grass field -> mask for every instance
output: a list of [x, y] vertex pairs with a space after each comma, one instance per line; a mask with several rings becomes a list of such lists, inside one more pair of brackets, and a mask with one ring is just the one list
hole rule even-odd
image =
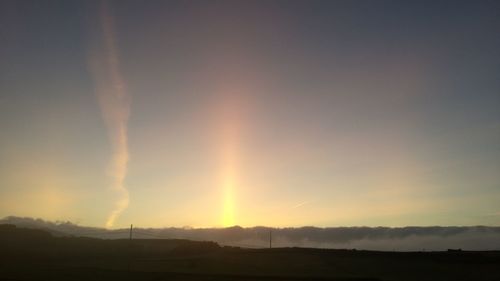
[[248, 280], [500, 280], [500, 252], [474, 252], [460, 251], [438, 252], [384, 252], [348, 250], [290, 248], [260, 249], [246, 249], [231, 247], [222, 247], [212, 242], [202, 242], [164, 239], [110, 240], [70, 237], [62, 237], [56, 238], [43, 231], [0, 227], [0, 280]]

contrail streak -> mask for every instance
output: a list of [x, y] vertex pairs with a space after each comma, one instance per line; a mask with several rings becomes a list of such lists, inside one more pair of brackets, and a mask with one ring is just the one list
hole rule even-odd
[[126, 91], [126, 84], [120, 72], [120, 66], [113, 19], [108, 9], [107, 1], [103, 1], [100, 10], [100, 26], [102, 34], [102, 43], [96, 56], [93, 56], [91, 63], [92, 71], [96, 85], [96, 91], [102, 115], [107, 128], [109, 137], [113, 152], [108, 172], [111, 179], [111, 189], [119, 194], [113, 210], [109, 215], [106, 222], [106, 227], [111, 228], [119, 216], [128, 206], [129, 202], [129, 191], [124, 187], [124, 182], [127, 172], [127, 166], [129, 159], [127, 132], [127, 125], [130, 112], [130, 98]]
[[310, 203], [310, 201], [306, 201], [299, 203], [292, 207], [292, 209], [295, 209], [303, 206]]

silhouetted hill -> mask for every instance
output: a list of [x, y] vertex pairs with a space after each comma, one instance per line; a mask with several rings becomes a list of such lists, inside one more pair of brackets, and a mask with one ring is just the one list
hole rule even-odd
[[[400, 227], [396, 228], [384, 227], [337, 227], [325, 228], [311, 227], [289, 228], [252, 227], [246, 228], [236, 226], [227, 228], [145, 228], [135, 227], [133, 233], [134, 238], [151, 239], [185, 239], [199, 241], [213, 241], [223, 245], [253, 248], [264, 248], [269, 246], [269, 233], [272, 229], [273, 243], [276, 247], [300, 247], [377, 250], [394, 251], [446, 250], [450, 248], [461, 248], [467, 250], [500, 250], [500, 227], [476, 226], [458, 227], [454, 226], [444, 227], [439, 226], [425, 227]], [[22, 227], [41, 229], [49, 231], [55, 236], [78, 236], [111, 239], [124, 239], [129, 237], [129, 228], [109, 230], [103, 228], [79, 226], [70, 222], [50, 222], [39, 219], [12, 217], [1, 219], [0, 223], [13, 224]]]
[[[103, 239], [83, 237], [55, 237], [46, 231], [33, 229], [19, 228], [13, 225], [0, 225], [0, 280], [19, 280], [30, 281], [51, 280], [55, 281], [90, 280], [242, 280], [250, 281], [255, 280], [358, 280], [497, 280], [500, 275], [500, 252], [474, 252], [460, 251], [438, 252], [388, 252], [295, 248], [247, 249], [232, 247], [221, 247], [215, 243], [177, 239]], [[232, 228], [238, 232], [244, 229]]]
[[2, 238], [1, 243], [7, 243], [11, 241], [40, 240], [46, 240], [52, 238], [52, 236], [49, 232], [37, 229], [18, 228], [14, 225], [10, 224], [0, 224], [0, 235]]
[[80, 237], [56, 237], [52, 235], [47, 231], [27, 228], [19, 228], [13, 225], [0, 225], [0, 248], [3, 253], [11, 257], [27, 257], [32, 258], [37, 257], [56, 258], [67, 257], [71, 258], [96, 256], [101, 257], [114, 257], [133, 254], [137, 256], [145, 252], [148, 257], [155, 257], [172, 253], [177, 255], [184, 254], [200, 254], [219, 250], [221, 247], [214, 242], [192, 241], [180, 239], [121, 239], [105, 240], [96, 238]]

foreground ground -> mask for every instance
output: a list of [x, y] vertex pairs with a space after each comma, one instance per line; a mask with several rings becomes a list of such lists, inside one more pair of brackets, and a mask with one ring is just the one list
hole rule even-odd
[[500, 252], [469, 252], [461, 251], [439, 252], [415, 252], [409, 253], [291, 248], [271, 249], [244, 249], [229, 247], [223, 247], [211, 242], [196, 242], [184, 240], [107, 240], [84, 238], [56, 238], [42, 231], [20, 229], [10, 226], [0, 226], [0, 280], [181, 280], [373, 280], [500, 280]]

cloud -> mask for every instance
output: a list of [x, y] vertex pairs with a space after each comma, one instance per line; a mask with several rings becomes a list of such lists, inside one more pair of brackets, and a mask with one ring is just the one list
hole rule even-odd
[[300, 208], [301, 207], [305, 205], [310, 203], [310, 201], [304, 201], [302, 202], [297, 204], [292, 207], [292, 209]]
[[100, 10], [100, 19], [101, 23], [100, 28], [102, 32], [102, 43], [92, 55], [90, 59], [91, 71], [94, 79], [95, 89], [102, 115], [107, 128], [109, 137], [113, 152], [108, 172], [111, 179], [111, 189], [119, 194], [113, 210], [106, 220], [106, 227], [112, 227], [119, 216], [128, 206], [129, 202], [129, 193], [124, 184], [129, 159], [127, 129], [127, 125], [130, 113], [130, 107], [131, 103], [130, 98], [126, 90], [126, 84], [120, 71], [120, 63], [114, 26], [114, 19], [110, 13], [107, 2], [103, 0]]

